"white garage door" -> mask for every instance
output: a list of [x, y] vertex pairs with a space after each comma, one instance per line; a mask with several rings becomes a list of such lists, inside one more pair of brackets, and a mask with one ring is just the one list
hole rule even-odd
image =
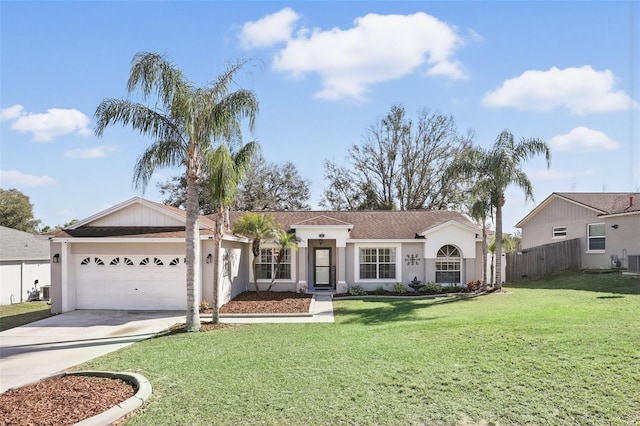
[[77, 284], [77, 309], [112, 309], [135, 310], [186, 310], [186, 268], [183, 255], [132, 256], [126, 255], [77, 255], [75, 261]]

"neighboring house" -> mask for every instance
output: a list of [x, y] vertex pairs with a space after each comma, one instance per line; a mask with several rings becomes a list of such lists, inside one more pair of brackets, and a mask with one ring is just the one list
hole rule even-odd
[[567, 239], [580, 239], [582, 256], [581, 261], [583, 268], [595, 268], [625, 267], [629, 255], [640, 255], [640, 193], [558, 193], [554, 192], [527, 215], [515, 226], [522, 229], [522, 250]]
[[0, 226], [0, 304], [4, 305], [26, 301], [30, 291], [34, 290], [34, 282], [38, 281], [37, 288], [38, 292], [43, 287], [48, 288], [50, 280], [50, 270], [49, 245], [47, 241], [38, 240], [34, 234]]
[[[332, 212], [301, 211], [297, 212], [269, 212], [284, 229], [295, 232], [300, 241], [298, 250], [289, 250], [273, 287], [277, 291], [314, 291], [323, 290], [343, 292], [355, 284], [372, 291], [381, 286], [390, 290], [397, 281], [407, 284], [415, 277], [423, 282], [432, 281], [447, 284], [464, 284], [482, 276], [480, 230], [462, 214], [448, 211], [388, 211]], [[186, 308], [185, 263], [185, 214], [183, 210], [138, 198], [133, 198], [79, 222], [66, 229], [47, 234], [51, 241], [51, 254], [59, 256], [60, 262], [52, 266], [52, 312], [56, 313], [79, 309], [149, 309], [182, 310]], [[220, 304], [224, 304], [239, 293], [253, 289], [251, 241], [247, 238], [231, 234], [233, 222], [246, 212], [230, 212], [220, 255]], [[200, 216], [199, 283], [197, 289], [202, 298], [212, 301], [214, 270], [212, 258], [216, 253], [214, 241], [215, 216]], [[257, 268], [261, 288], [267, 287], [275, 270], [274, 257], [275, 243], [263, 242]]]

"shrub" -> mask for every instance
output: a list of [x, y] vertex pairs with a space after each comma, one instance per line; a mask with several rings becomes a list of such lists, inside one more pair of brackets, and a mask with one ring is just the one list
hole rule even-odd
[[423, 290], [424, 291], [431, 294], [438, 294], [443, 292], [443, 288], [442, 285], [435, 283], [431, 282], [427, 282], [424, 287]]
[[453, 284], [442, 288], [442, 293], [456, 293], [461, 291], [461, 288], [454, 284]]
[[211, 309], [211, 307], [208, 303], [206, 299], [203, 299], [200, 304], [199, 307], [199, 312], [204, 312], [210, 309]]
[[378, 286], [374, 291], [374, 293], [378, 295], [382, 295], [386, 293], [386, 292], [383, 286]]
[[467, 290], [470, 291], [476, 291], [480, 290], [482, 286], [482, 282], [479, 280], [474, 280], [467, 283]]
[[356, 285], [349, 288], [349, 294], [353, 296], [362, 295], [366, 295], [366, 291], [360, 286], [358, 285]]
[[393, 288], [393, 291], [397, 293], [405, 293], [407, 290], [405, 285], [399, 282], [395, 284]]

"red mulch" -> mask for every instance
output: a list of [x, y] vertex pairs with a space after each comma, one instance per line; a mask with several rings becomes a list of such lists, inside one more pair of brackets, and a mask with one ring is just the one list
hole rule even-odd
[[135, 390], [132, 385], [124, 380], [89, 376], [63, 376], [40, 382], [36, 384], [10, 390], [0, 395], [0, 425], [27, 425], [62, 426], [74, 424], [103, 412], [135, 395]]
[[260, 313], [276, 314], [279, 313], [308, 313], [310, 306], [312, 296], [308, 294], [289, 292], [243, 292], [220, 308], [220, 313], [237, 314]]

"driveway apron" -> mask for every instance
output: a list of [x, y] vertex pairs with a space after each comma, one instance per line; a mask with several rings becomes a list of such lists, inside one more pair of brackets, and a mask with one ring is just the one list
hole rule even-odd
[[101, 310], [76, 310], [5, 331], [0, 333], [0, 392], [34, 382], [84, 362], [150, 337], [175, 324], [185, 322], [184, 311], [123, 311]]

